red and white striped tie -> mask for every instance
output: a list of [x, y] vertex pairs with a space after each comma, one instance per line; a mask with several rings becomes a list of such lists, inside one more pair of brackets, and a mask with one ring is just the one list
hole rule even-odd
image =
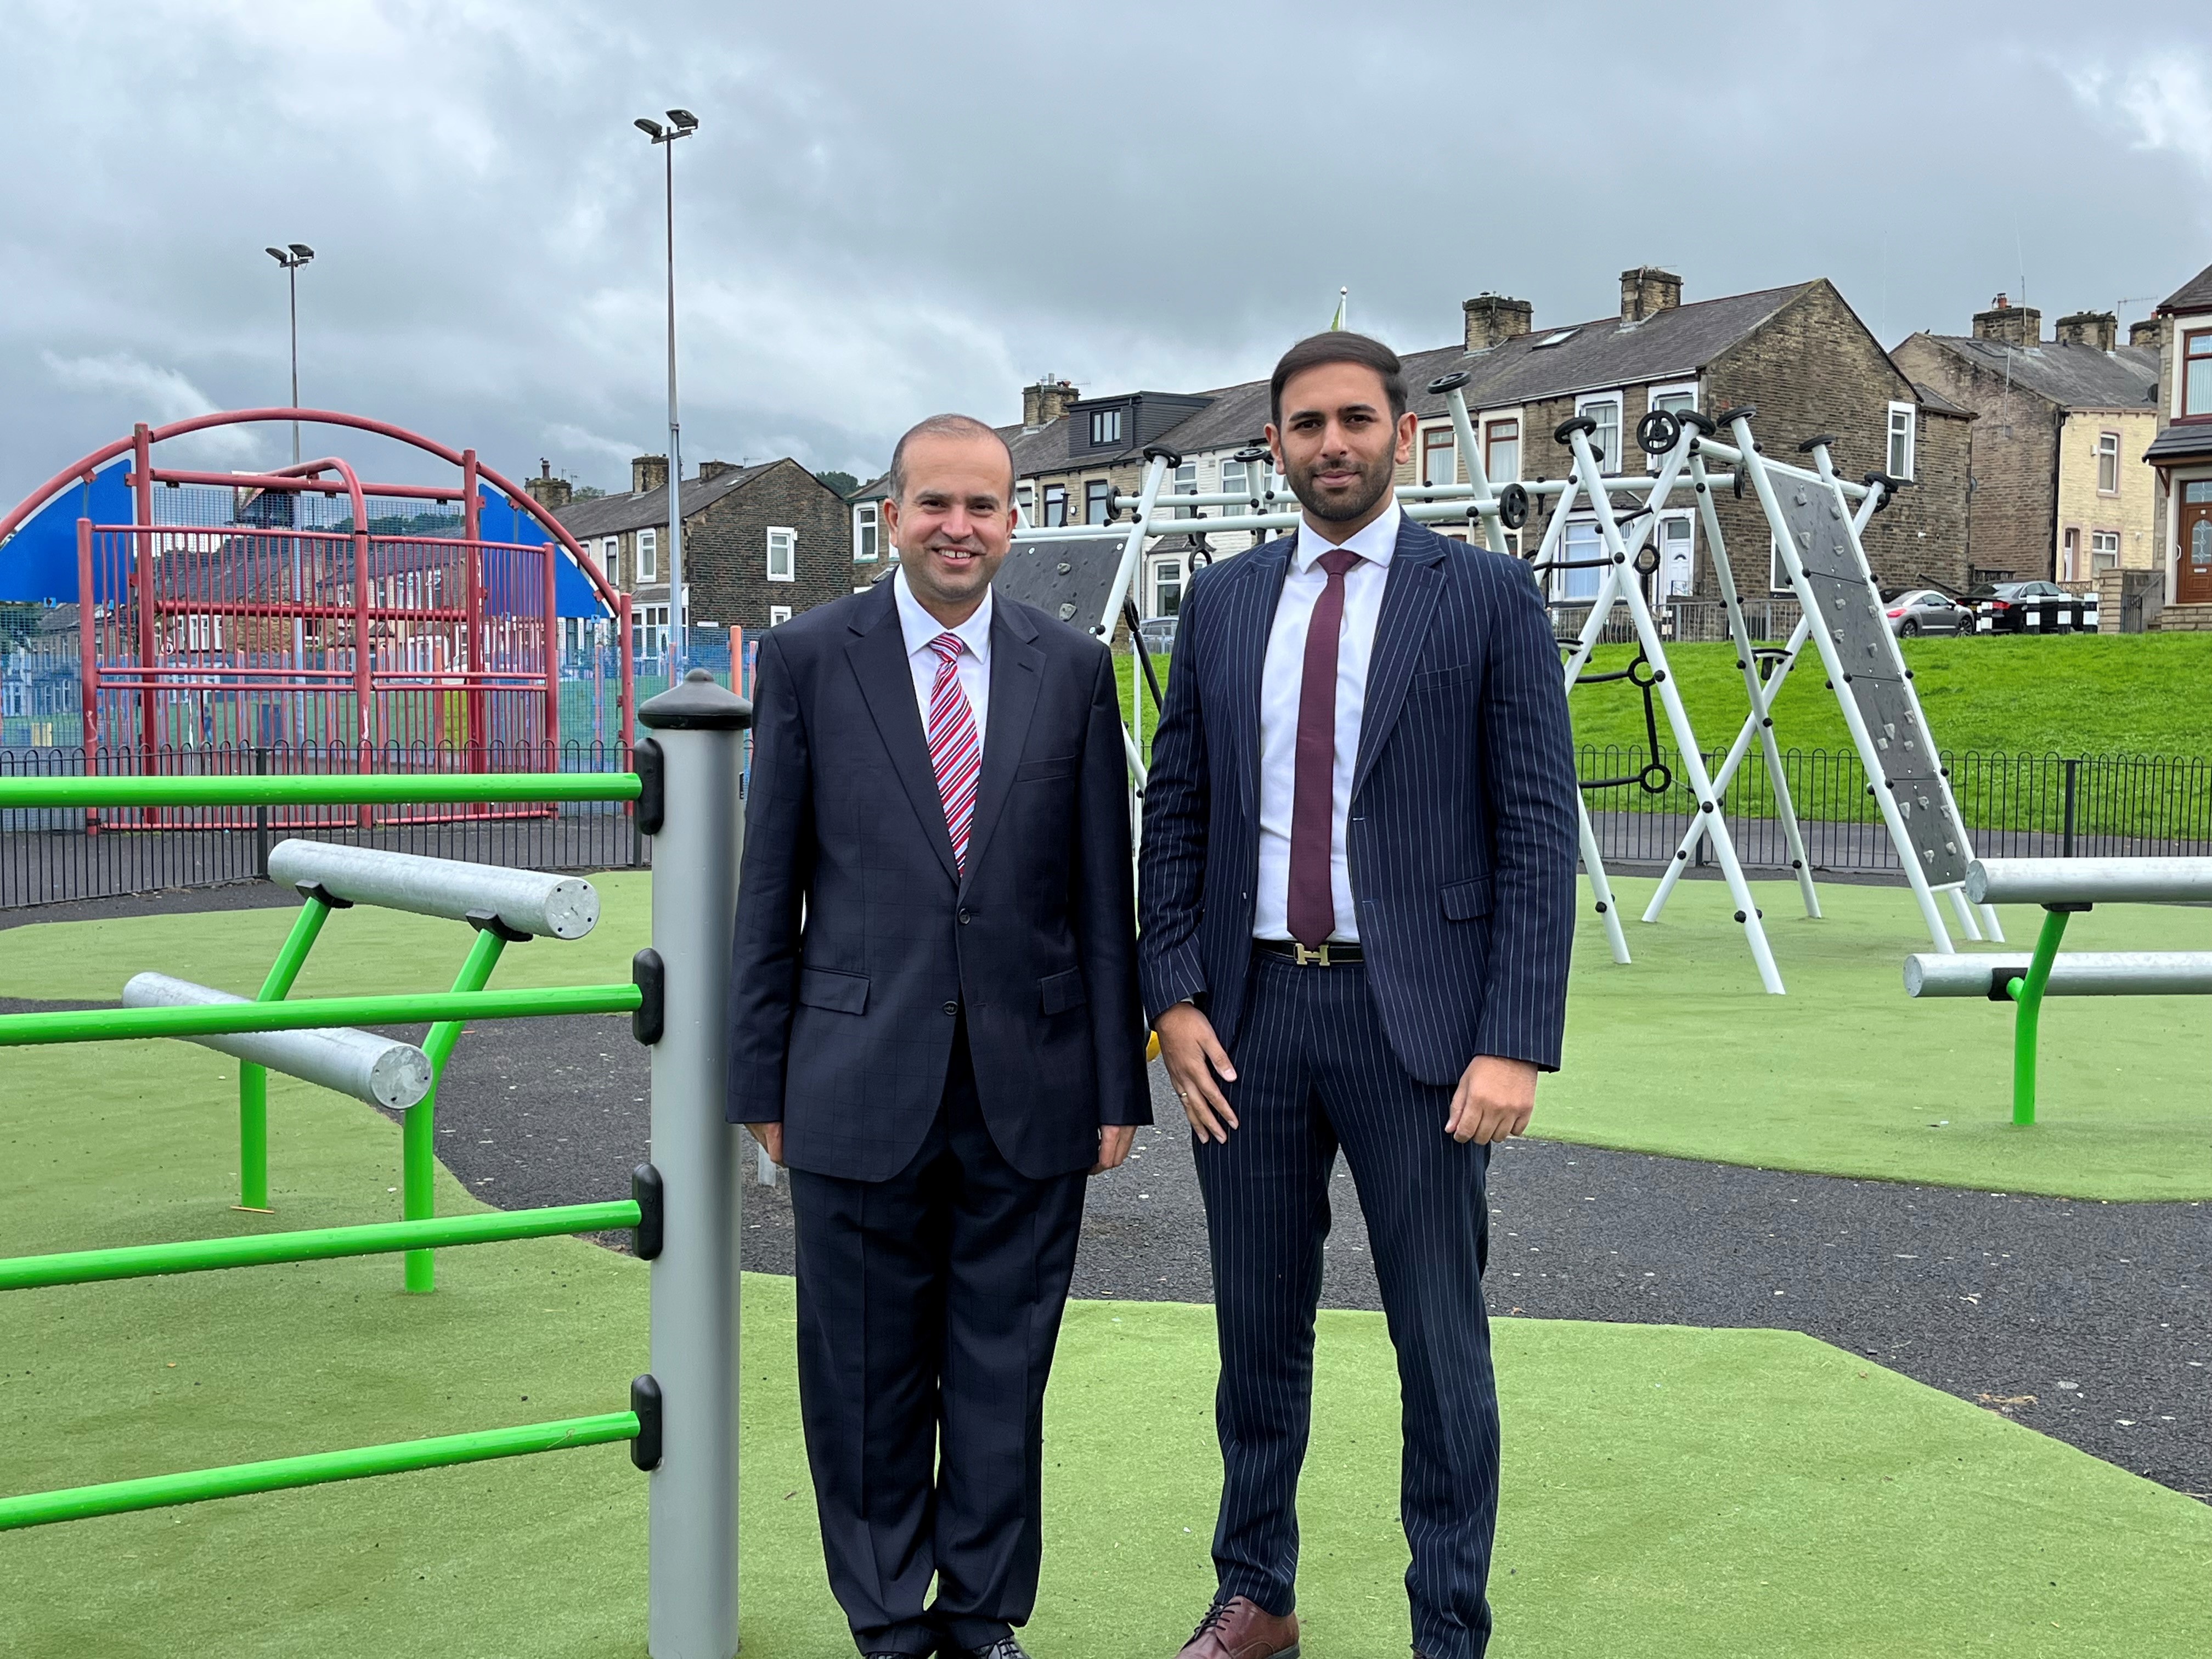
[[964, 873], [964, 855], [975, 802], [980, 775], [980, 744], [971, 706], [958, 681], [957, 663], [964, 645], [956, 635], [945, 631], [929, 643], [939, 659], [932, 690], [927, 738], [933, 767], [957, 866]]

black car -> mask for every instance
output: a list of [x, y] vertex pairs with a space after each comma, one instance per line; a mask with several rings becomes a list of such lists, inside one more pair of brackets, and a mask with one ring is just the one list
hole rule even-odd
[[1976, 612], [1976, 631], [1984, 634], [2004, 633], [2047, 634], [2097, 630], [2100, 623], [2097, 595], [2075, 595], [2047, 580], [1982, 584], [1971, 591], [1966, 599]]

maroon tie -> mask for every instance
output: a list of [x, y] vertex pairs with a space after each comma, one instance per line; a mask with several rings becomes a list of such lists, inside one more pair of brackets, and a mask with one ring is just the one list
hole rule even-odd
[[1310, 948], [1321, 946], [1335, 929], [1332, 873], [1333, 810], [1337, 668], [1346, 571], [1360, 561], [1359, 554], [1336, 548], [1321, 555], [1316, 562], [1327, 573], [1327, 583], [1311, 613], [1305, 641], [1297, 729], [1286, 919], [1291, 938]]

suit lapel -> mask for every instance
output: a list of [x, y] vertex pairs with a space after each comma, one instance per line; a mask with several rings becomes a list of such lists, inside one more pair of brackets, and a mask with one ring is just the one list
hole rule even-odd
[[1408, 520], [1402, 521], [1389, 572], [1370, 656], [1352, 793], [1355, 799], [1400, 714], [1443, 586], [1445, 550], [1441, 538]]
[[847, 653], [866, 703], [894, 768], [948, 879], [957, 881], [958, 873], [939, 796], [890, 580], [878, 586], [883, 599], [870, 611], [864, 609], [850, 625], [857, 636], [848, 643]]
[[1261, 712], [1262, 684], [1268, 643], [1295, 543], [1295, 532], [1241, 556], [1261, 567], [1242, 586], [1242, 601], [1230, 633], [1233, 653], [1230, 666], [1231, 707], [1237, 711], [1237, 734], [1243, 746], [1242, 764], [1238, 769], [1246, 813], [1255, 827], [1258, 823], [1261, 757]]
[[970, 827], [965, 869], [975, 872], [1006, 805], [1024, 750], [1040, 691], [1043, 653], [1034, 643], [1036, 629], [1029, 617], [1018, 607], [994, 598], [990, 633], [989, 699], [976, 803]]

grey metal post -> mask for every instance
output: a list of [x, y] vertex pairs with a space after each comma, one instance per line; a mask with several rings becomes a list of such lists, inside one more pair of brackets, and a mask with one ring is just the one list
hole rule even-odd
[[[664, 1458], [649, 1476], [648, 1650], [653, 1659], [729, 1659], [738, 1650], [737, 1459], [740, 1206], [737, 1128], [724, 1121], [726, 1005], [742, 831], [738, 779], [750, 705], [694, 669], [675, 688], [644, 704], [637, 717], [651, 735], [640, 744], [639, 769], [649, 785], [640, 820], [653, 838], [653, 949], [659, 955], [664, 994], [660, 1035], [652, 1048], [651, 1157], [664, 1182], [665, 1243], [651, 1270], [650, 1358], [664, 1403]], [[657, 770], [662, 801], [649, 799]]]

